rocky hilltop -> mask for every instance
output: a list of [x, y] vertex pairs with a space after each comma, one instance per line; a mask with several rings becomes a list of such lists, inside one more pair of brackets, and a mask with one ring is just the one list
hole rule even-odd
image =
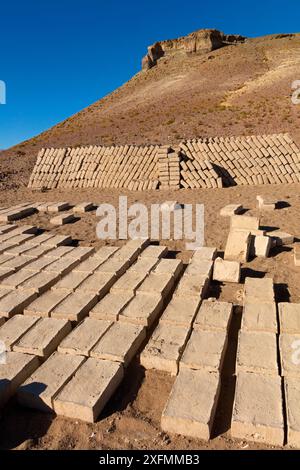
[[246, 38], [239, 35], [227, 35], [220, 31], [215, 29], [200, 29], [200, 30], [193, 32], [186, 36], [175, 39], [160, 41], [148, 47], [148, 53], [142, 58], [142, 69], [147, 70], [156, 65], [159, 59], [167, 55], [181, 53], [192, 54], [196, 53], [201, 54], [205, 54], [214, 50], [221, 48], [225, 46], [244, 42]]

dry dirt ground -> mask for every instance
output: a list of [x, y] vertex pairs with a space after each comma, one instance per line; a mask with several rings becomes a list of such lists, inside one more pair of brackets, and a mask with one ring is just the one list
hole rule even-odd
[[[238, 330], [241, 318], [242, 284], [223, 285], [212, 283], [209, 295], [235, 303], [234, 318], [231, 326], [229, 346], [225, 363], [225, 374], [222, 386], [221, 397], [213, 432], [213, 438], [209, 443], [176, 435], [167, 435], [160, 430], [160, 417], [175, 379], [164, 372], [145, 371], [140, 367], [137, 359], [130, 367], [123, 382], [95, 424], [88, 424], [37, 412], [22, 408], [12, 401], [3, 411], [0, 423], [0, 449], [7, 449], [211, 449], [256, 449], [267, 448], [259, 445], [231, 439], [229, 430], [235, 383], [233, 374]], [[227, 204], [235, 202], [243, 204], [249, 214], [258, 215], [255, 198], [257, 194], [269, 195], [282, 202], [278, 210], [261, 214], [261, 226], [279, 228], [295, 235], [298, 245], [300, 234], [300, 184], [270, 186], [238, 187], [222, 189], [135, 192], [121, 193], [128, 196], [128, 204], [139, 200], [148, 206], [153, 203], [174, 199], [182, 203], [203, 203], [205, 207], [205, 242], [207, 246], [216, 246], [221, 252], [224, 248], [229, 227], [229, 220], [219, 216], [220, 208]], [[277, 301], [300, 302], [299, 268], [294, 266], [291, 246], [272, 251], [270, 258], [264, 259], [254, 259], [243, 266], [242, 283], [245, 276], [273, 276]], [[96, 203], [108, 202], [117, 206], [120, 193], [116, 190], [90, 190], [35, 192], [25, 189], [0, 191], [0, 205], [18, 203], [28, 201], [67, 201], [74, 203], [81, 201], [92, 201]], [[48, 215], [34, 215], [25, 219], [21, 223], [34, 223], [45, 229], [51, 229], [65, 234], [69, 234], [83, 245], [91, 244], [97, 246], [103, 243], [97, 239], [95, 231], [97, 219], [94, 211], [83, 215], [77, 222], [60, 228], [51, 228]], [[163, 241], [175, 255], [187, 261], [191, 253], [186, 251], [184, 241], [169, 241]]]

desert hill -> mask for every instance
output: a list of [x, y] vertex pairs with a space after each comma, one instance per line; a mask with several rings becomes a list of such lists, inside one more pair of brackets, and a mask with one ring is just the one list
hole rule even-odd
[[[261, 134], [283, 132], [288, 132], [299, 142], [300, 130], [300, 106], [291, 103], [291, 83], [299, 78], [299, 60], [300, 34], [285, 34], [246, 39], [241, 36], [225, 35], [214, 30], [201, 30], [186, 37], [157, 43], [148, 47], [148, 52], [142, 61], [141, 71], [114, 92], [34, 138], [1, 153], [0, 179], [2, 187], [16, 187], [27, 183], [39, 149], [46, 146], [73, 146], [95, 144], [109, 145], [116, 144], [176, 143], [184, 139], [200, 136]], [[154, 49], [154, 60], [149, 64], [147, 57]]]

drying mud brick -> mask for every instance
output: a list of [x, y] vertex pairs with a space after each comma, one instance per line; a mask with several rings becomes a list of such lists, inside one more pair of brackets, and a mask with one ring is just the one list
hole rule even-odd
[[72, 271], [69, 273], [52, 286], [52, 290], [57, 290], [64, 291], [67, 293], [69, 293], [73, 291], [79, 287], [82, 283], [90, 274], [91, 273], [86, 272], [82, 272]]
[[86, 318], [83, 322], [76, 327], [61, 343], [58, 347], [58, 351], [62, 353], [76, 355], [89, 356], [91, 350], [100, 339], [107, 331], [112, 325], [112, 322], [101, 320], [97, 320], [90, 318]]
[[279, 319], [280, 325], [280, 332], [283, 333], [296, 334], [300, 334], [300, 304], [283, 302], [278, 304]]
[[[76, 260], [79, 262], [81, 262], [88, 258], [88, 257], [94, 253], [94, 247], [88, 247], [78, 246], [80, 247], [73, 248], [67, 255], [68, 258], [71, 258]], [[57, 251], [59, 249], [58, 247]]]
[[176, 297], [174, 296], [171, 301], [168, 305], [160, 319], [160, 324], [164, 323], [177, 326], [181, 326], [190, 327], [194, 319], [199, 307], [201, 301], [200, 297]]
[[300, 379], [298, 378], [285, 377], [284, 381], [285, 397], [286, 404], [287, 426], [287, 444], [292, 447], [300, 449], [300, 410], [299, 406], [300, 388]]
[[219, 374], [200, 370], [181, 369], [177, 376], [166, 406], [162, 413], [161, 424], [163, 431], [206, 440], [210, 439], [212, 429], [220, 390], [220, 379]]
[[56, 413], [70, 418], [83, 420], [89, 422], [95, 422], [105, 405], [113, 394], [123, 378], [123, 367], [121, 363], [102, 360], [98, 360], [94, 358], [88, 358], [77, 371], [75, 375], [67, 385], [63, 389], [54, 400], [54, 409]]
[[68, 202], [60, 202], [52, 204], [51, 204], [47, 206], [47, 211], [51, 213], [54, 213], [66, 210], [68, 210], [70, 206]]
[[135, 293], [128, 291], [122, 291], [118, 293], [109, 293], [101, 300], [95, 306], [89, 313], [89, 317], [100, 320], [106, 320], [117, 321], [121, 313], [133, 298]]
[[43, 246], [56, 247], [72, 244], [72, 239], [70, 236], [58, 235], [54, 235], [56, 236], [52, 236], [46, 240], [41, 243]]
[[122, 321], [145, 326], [151, 326], [151, 325], [159, 315], [161, 311], [163, 306], [163, 302], [162, 298], [159, 294], [153, 295], [146, 295], [143, 293], [138, 293], [132, 300], [124, 310], [120, 313], [119, 317], [119, 321]]
[[236, 368], [238, 374], [241, 370], [243, 372], [251, 372], [272, 375], [278, 375], [277, 344], [276, 334], [260, 331], [261, 332], [253, 331], [240, 331], [239, 333]]
[[216, 248], [214, 247], [200, 247], [193, 253], [192, 260], [213, 260], [216, 258], [217, 252]]
[[146, 273], [148, 274], [157, 264], [159, 260], [154, 258], [140, 258], [130, 267], [129, 271], [132, 272], [142, 273]]
[[104, 262], [101, 262], [100, 266], [95, 269], [96, 274], [97, 273], [104, 273], [114, 275], [118, 278], [119, 277], [124, 274], [131, 264], [130, 261], [122, 259], [116, 259], [113, 257]]
[[192, 258], [191, 262], [188, 265], [185, 271], [184, 275], [186, 276], [190, 275], [194, 275], [196, 274], [205, 276], [209, 278], [211, 277], [212, 270], [214, 262], [211, 260], [196, 260]]
[[244, 262], [248, 261], [250, 246], [251, 236], [249, 231], [245, 231], [241, 230], [231, 229], [228, 236], [225, 249], [224, 256], [224, 260], [230, 260]]
[[4, 323], [5, 325], [5, 318], [4, 317], [0, 317], [0, 328]]
[[84, 213], [89, 211], [93, 209], [94, 208], [94, 204], [91, 202], [83, 202], [78, 204], [73, 207], [73, 212], [76, 213]]
[[46, 272], [53, 273], [59, 275], [64, 275], [68, 273], [77, 266], [78, 262], [77, 260], [71, 258], [65, 257], [60, 258], [62, 259], [58, 259], [49, 265], [43, 270]]
[[239, 261], [232, 261], [224, 260], [218, 256], [214, 263], [213, 276], [213, 280], [221, 282], [239, 283], [241, 270], [240, 263]]
[[265, 258], [269, 256], [269, 253], [272, 246], [272, 241], [270, 237], [261, 235], [256, 235], [255, 237], [254, 235], [253, 250], [253, 255], [257, 257], [261, 257]]
[[216, 372], [221, 371], [227, 347], [227, 332], [225, 331], [194, 330], [183, 353], [180, 363], [180, 368], [201, 369], [211, 372]]
[[96, 254], [88, 258], [73, 268], [73, 272], [89, 273], [90, 274], [92, 273], [104, 263], [103, 259], [96, 256]]
[[53, 247], [48, 247], [48, 251], [49, 250], [45, 255], [44, 257], [46, 258], [50, 258], [54, 260], [58, 260], [64, 257], [67, 257], [72, 258], [71, 254], [75, 249], [75, 248], [71, 246], [67, 246], [61, 245], [63, 246]]
[[0, 339], [4, 344], [6, 351], [11, 351], [13, 347], [25, 333], [30, 330], [30, 328], [34, 326], [38, 320], [38, 318], [33, 318], [27, 317], [23, 315], [16, 315], [6, 322], [0, 329]]
[[272, 239], [273, 239], [276, 245], [276, 246], [289, 245], [294, 243], [294, 236], [288, 233], [278, 230], [273, 230], [275, 231], [267, 232], [266, 235], [268, 236]]
[[145, 272], [133, 272], [127, 271], [114, 285], [111, 290], [114, 294], [115, 293], [122, 291], [128, 291], [135, 292], [142, 283], [148, 274]]
[[181, 260], [173, 259], [161, 259], [158, 264], [153, 271], [156, 274], [160, 274], [173, 275], [175, 279], [179, 276], [183, 268], [183, 264]]
[[144, 281], [137, 290], [137, 292], [144, 295], [155, 296], [159, 294], [164, 300], [168, 296], [174, 285], [174, 276], [171, 274], [160, 274], [153, 272], [148, 275]]
[[237, 378], [231, 430], [232, 437], [272, 445], [277, 445], [282, 446], [284, 441], [284, 427], [281, 378], [278, 376], [274, 376], [251, 373], [239, 372]]
[[65, 299], [68, 294], [64, 291], [48, 291], [36, 299], [29, 305], [24, 310], [24, 315], [36, 316], [41, 317], [49, 317], [57, 305]]
[[18, 401], [21, 405], [46, 412], [53, 410], [53, 403], [54, 399], [64, 386], [73, 376], [84, 361], [85, 357], [79, 356], [67, 355], [54, 352], [45, 363], [40, 366], [18, 389], [17, 394]]
[[249, 302], [275, 302], [274, 296], [273, 279], [269, 278], [252, 278], [248, 277], [245, 279], [244, 294], [244, 298]]
[[99, 258], [105, 261], [112, 257], [119, 249], [119, 247], [108, 246], [104, 246], [97, 250], [94, 255], [95, 258]]
[[67, 224], [72, 222], [76, 220], [74, 213], [70, 212], [71, 213], [66, 213], [59, 215], [56, 216], [50, 219], [50, 223], [53, 225], [58, 225], [58, 226]]
[[258, 217], [254, 217], [245, 215], [235, 215], [231, 217], [231, 229], [245, 229], [250, 231], [251, 230], [257, 230], [259, 229], [260, 221]]
[[6, 360], [4, 364], [0, 363], [0, 408], [7, 402], [12, 395], [14, 395], [19, 385], [23, 382], [38, 368], [40, 363], [38, 357], [30, 355], [20, 353], [16, 352], [6, 352]]
[[202, 298], [205, 296], [209, 284], [209, 280], [207, 276], [203, 275], [186, 275], [184, 274], [179, 283], [174, 293], [174, 296], [177, 297], [177, 296], [185, 298], [191, 297]]
[[249, 331], [264, 331], [272, 333], [277, 333], [278, 331], [277, 321], [276, 302], [263, 302], [263, 303], [258, 300], [257, 302], [247, 301], [247, 298], [245, 299], [242, 317], [241, 329]]
[[294, 334], [282, 333], [279, 337], [279, 342], [281, 365], [281, 375], [287, 377], [296, 377], [300, 378], [300, 334]]
[[225, 331], [229, 329], [233, 308], [232, 304], [227, 302], [216, 301], [204, 300], [196, 316], [194, 323], [194, 329], [208, 330], [217, 331]]
[[12, 289], [16, 289], [20, 284], [33, 276], [34, 274], [33, 272], [27, 271], [21, 269], [17, 272], [13, 274], [1, 281], [0, 286], [2, 288]]
[[140, 360], [142, 366], [146, 369], [154, 369], [168, 372], [175, 376], [178, 372], [178, 364], [183, 350], [184, 350], [188, 337], [190, 331], [190, 327], [165, 324], [161, 324], [159, 323], [143, 352], [141, 353]]
[[90, 353], [90, 356], [99, 359], [104, 359], [123, 363], [124, 367], [127, 367], [137, 352], [146, 337], [146, 330], [143, 326], [120, 322], [116, 322], [112, 326], [104, 335], [100, 340], [93, 348]]
[[158, 245], [148, 245], [150, 246], [146, 247], [144, 251], [140, 254], [140, 258], [161, 258], [165, 256], [168, 252], [168, 248], [166, 246]]
[[243, 206], [239, 204], [229, 204], [222, 208], [220, 212], [220, 215], [224, 217], [230, 217], [236, 214], [240, 214], [243, 210]]
[[13, 348], [14, 351], [39, 356], [45, 359], [51, 355], [63, 339], [71, 330], [71, 323], [66, 320], [61, 320], [49, 318], [42, 318], [19, 340]]
[[67, 296], [51, 313], [51, 317], [64, 319], [68, 319], [72, 321], [81, 321], [97, 303], [98, 299], [97, 295], [93, 293], [89, 292], [75, 291]]
[[37, 297], [37, 294], [29, 291], [20, 290], [16, 290], [10, 292], [5, 296], [0, 299], [0, 315], [9, 318], [16, 314], [21, 314], [26, 307]]
[[42, 271], [42, 272], [35, 274], [29, 279], [21, 283], [18, 287], [18, 289], [34, 292], [40, 294], [46, 291], [52, 287], [59, 279], [59, 275], [51, 272]]
[[79, 286], [77, 292], [92, 293], [97, 294], [98, 298], [102, 298], [109, 290], [116, 280], [116, 276], [113, 274], [95, 272], [86, 278]]

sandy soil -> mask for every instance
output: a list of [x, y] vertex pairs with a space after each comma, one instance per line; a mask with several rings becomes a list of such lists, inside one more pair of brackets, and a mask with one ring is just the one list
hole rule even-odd
[[[160, 427], [160, 417], [175, 378], [166, 374], [153, 371], [145, 371], [139, 366], [138, 359], [129, 367], [124, 381], [95, 424], [88, 424], [20, 408], [13, 400], [3, 411], [0, 423], [0, 448], [5, 449], [17, 448], [22, 449], [256, 449], [265, 447], [231, 439], [229, 430], [235, 383], [233, 373], [238, 330], [241, 318], [241, 304], [242, 284], [224, 285], [212, 283], [209, 295], [235, 303], [234, 317], [230, 331], [229, 347], [225, 363], [225, 370], [220, 400], [212, 440], [208, 443], [193, 439], [162, 433]], [[205, 241], [207, 246], [216, 246], [221, 252], [224, 248], [229, 227], [229, 219], [218, 216], [220, 210], [226, 203], [241, 202], [247, 210], [247, 214], [258, 215], [255, 198], [257, 194], [269, 195], [282, 202], [278, 210], [261, 214], [261, 226], [279, 228], [299, 237], [300, 231], [300, 185], [292, 184], [275, 186], [237, 187], [224, 189], [204, 190], [156, 191], [128, 193], [128, 204], [139, 200], [147, 205], [172, 199], [182, 203], [203, 203], [205, 207]], [[273, 276], [277, 301], [300, 302], [299, 268], [294, 267], [292, 252], [292, 247], [284, 247], [273, 251], [268, 259], [254, 259], [243, 266], [242, 283], [245, 276]], [[0, 205], [13, 204], [24, 201], [60, 201], [65, 200], [73, 203], [81, 201], [108, 202], [117, 205], [120, 192], [116, 190], [96, 190], [33, 192], [27, 189], [21, 189], [14, 191], [0, 191]], [[83, 215], [76, 223], [59, 228], [51, 228], [48, 215], [34, 215], [25, 219], [21, 223], [34, 223], [45, 229], [51, 229], [60, 233], [69, 234], [83, 245], [91, 244], [97, 246], [104, 243], [96, 238], [95, 228], [97, 220], [94, 211]], [[177, 257], [187, 261], [191, 253], [185, 250], [185, 241], [160, 241], [167, 244]], [[296, 238], [298, 245], [300, 240]]]

